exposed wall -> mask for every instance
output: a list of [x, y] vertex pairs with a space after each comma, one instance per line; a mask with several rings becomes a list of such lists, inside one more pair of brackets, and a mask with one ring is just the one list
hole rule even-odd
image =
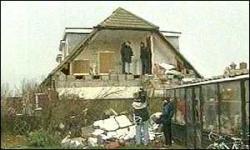
[[87, 37], [88, 34], [82, 33], [67, 33], [66, 38], [66, 44], [68, 45], [66, 45], [68, 49], [68, 53], [70, 53], [76, 45], [77, 45], [83, 40]]
[[126, 41], [130, 41], [132, 50], [133, 50], [134, 56], [132, 60], [131, 68], [131, 72], [134, 74], [141, 74], [140, 50], [140, 42], [143, 41], [146, 43], [146, 37], [150, 35], [150, 32], [142, 31], [136, 31], [116, 30], [101, 30], [103, 31], [99, 31], [98, 35], [91, 41], [87, 47], [76, 59], [76, 60], [83, 59], [90, 59], [90, 64], [91, 66], [95, 64], [97, 66], [97, 70], [99, 70], [98, 66], [99, 62], [99, 57], [98, 53], [101, 51], [110, 51], [114, 52], [115, 56], [115, 60], [114, 61], [115, 67], [114, 72], [117, 73], [121, 73], [122, 71], [121, 55], [120, 54], [121, 44]]
[[165, 36], [170, 43], [179, 51], [179, 37], [177, 36]]
[[171, 47], [164, 41], [160, 38], [158, 34], [154, 33], [153, 36], [153, 59], [154, 63], [166, 63], [171, 64], [176, 66], [177, 64], [175, 57], [176, 56], [173, 51]]
[[[153, 39], [152, 38], [153, 44], [153, 55], [152, 53], [154, 63], [165, 63], [172, 64], [177, 66], [176, 56], [172, 47], [167, 43], [156, 33], [152, 33], [148, 31], [114, 30], [100, 30], [88, 44], [81, 53], [77, 56], [75, 60], [90, 59], [90, 67], [96, 66], [97, 73], [99, 70], [99, 53], [105, 51], [114, 52], [115, 59], [114, 60], [114, 68], [113, 72], [118, 74], [122, 73], [122, 65], [120, 51], [122, 43], [126, 41], [130, 41], [131, 45], [134, 55], [132, 59], [131, 68], [131, 72], [134, 74], [140, 75], [141, 73], [140, 47], [140, 42], [142, 41], [146, 44], [146, 37], [152, 35]], [[73, 36], [69, 39], [73, 40], [75, 37], [77, 40], [77, 36]], [[179, 60], [182, 62], [184, 60]], [[79, 38], [77, 41], [79, 42]]]

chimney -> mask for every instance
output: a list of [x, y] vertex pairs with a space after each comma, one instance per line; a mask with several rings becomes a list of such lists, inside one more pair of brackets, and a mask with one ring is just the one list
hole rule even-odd
[[239, 64], [240, 68], [241, 69], [247, 69], [247, 64], [248, 63], [242, 62]]
[[56, 58], [56, 61], [59, 63], [61, 63], [62, 59], [62, 54], [58, 54]]
[[230, 69], [233, 70], [235, 70], [237, 65], [233, 62], [230, 64]]

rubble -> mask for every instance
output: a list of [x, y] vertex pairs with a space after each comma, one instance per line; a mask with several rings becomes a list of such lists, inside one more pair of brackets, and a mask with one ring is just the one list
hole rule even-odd
[[70, 135], [68, 135], [62, 140], [61, 144], [63, 148], [82, 148], [86, 147], [85, 141], [87, 140], [85, 139], [80, 137], [74, 138], [70, 138]]
[[[129, 120], [129, 118], [125, 115], [116, 115], [118, 116], [113, 115], [106, 119], [102, 120], [98, 120], [93, 123], [92, 127], [86, 127], [82, 128], [82, 137], [85, 137], [83, 138], [70, 138], [70, 135], [66, 136], [62, 141], [61, 143], [64, 148], [72, 148], [87, 147], [91, 147], [102, 146], [108, 149], [114, 148], [118, 148], [122, 145], [129, 143], [134, 140], [136, 133], [136, 127], [133, 122]], [[161, 114], [162, 113], [158, 112], [151, 115], [149, 123], [149, 137], [151, 141], [156, 140], [162, 133], [156, 131], [159, 127], [159, 125], [154, 122]]]

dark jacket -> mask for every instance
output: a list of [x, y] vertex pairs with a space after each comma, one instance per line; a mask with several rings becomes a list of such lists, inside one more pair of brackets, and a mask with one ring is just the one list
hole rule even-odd
[[149, 113], [147, 109], [147, 107], [140, 109], [134, 109], [134, 115], [137, 116], [141, 117], [143, 122], [148, 120], [149, 118]]
[[133, 52], [130, 46], [124, 45], [122, 45], [121, 52], [121, 57], [123, 62], [126, 62], [131, 63], [132, 59], [130, 58], [133, 56]]
[[139, 98], [141, 102], [145, 103], [147, 98], [147, 92], [143, 90], [144, 91], [140, 91], [139, 94]]
[[146, 60], [150, 60], [151, 58], [151, 53], [148, 47], [141, 47], [140, 50], [140, 58]]
[[169, 102], [165, 104], [164, 105], [162, 110], [161, 123], [166, 124], [171, 124], [171, 120], [174, 114], [174, 107], [172, 102]]

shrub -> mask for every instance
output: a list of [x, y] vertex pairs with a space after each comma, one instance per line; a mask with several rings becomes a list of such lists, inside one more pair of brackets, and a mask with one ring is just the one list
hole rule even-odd
[[29, 144], [29, 146], [41, 147], [54, 146], [59, 146], [60, 144], [60, 137], [58, 136], [53, 135], [49, 133], [49, 132], [42, 129], [35, 131], [30, 133], [28, 138]]

